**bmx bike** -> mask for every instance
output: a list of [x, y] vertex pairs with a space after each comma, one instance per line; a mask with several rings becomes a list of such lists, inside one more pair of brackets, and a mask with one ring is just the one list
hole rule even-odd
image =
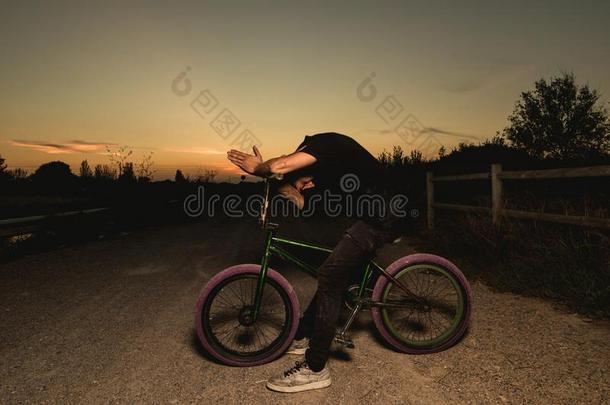
[[[283, 238], [277, 235], [278, 225], [268, 221], [269, 193], [269, 180], [265, 180], [263, 199], [259, 221], [266, 235], [261, 264], [241, 264], [229, 267], [212, 277], [202, 290], [197, 300], [195, 324], [198, 337], [205, 350], [214, 358], [223, 364], [235, 366], [252, 366], [267, 363], [282, 355], [293, 340], [299, 323], [300, 309], [298, 298], [292, 285], [276, 271], [269, 267], [270, 256], [274, 256], [294, 264], [300, 269], [314, 276], [317, 269], [281, 247], [287, 245], [328, 253], [333, 249], [314, 244]], [[412, 354], [434, 353], [451, 347], [462, 337], [468, 326], [471, 309], [471, 294], [468, 282], [460, 270], [447, 259], [433, 254], [419, 253], [405, 256], [395, 261], [384, 269], [372, 260], [364, 266], [360, 283], [349, 287], [345, 294], [345, 304], [350, 312], [346, 322], [336, 336], [335, 341], [349, 347], [354, 347], [347, 333], [357, 315], [364, 309], [370, 309], [374, 323], [384, 341], [396, 351]], [[371, 276], [378, 271], [378, 277]]]

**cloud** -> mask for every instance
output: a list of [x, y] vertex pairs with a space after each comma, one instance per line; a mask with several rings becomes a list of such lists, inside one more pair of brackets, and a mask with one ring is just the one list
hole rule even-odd
[[395, 133], [395, 130], [389, 129], [384, 129], [380, 130], [371, 130], [373, 131], [377, 131], [379, 134], [384, 135], [391, 134]]
[[445, 90], [449, 92], [458, 94], [462, 94], [470, 92], [475, 91], [481, 88], [485, 85], [485, 81], [464, 81], [466, 82], [461, 82], [450, 84], [445, 86]]
[[184, 153], [201, 154], [212, 155], [222, 155], [227, 153], [225, 151], [221, 151], [214, 149], [199, 147], [185, 147], [183, 148], [167, 148], [164, 150], [169, 152]]
[[[424, 127], [421, 129], [421, 133], [427, 133], [448, 136], [459, 138], [463, 140], [469, 140], [478, 141], [482, 139], [482, 137], [468, 134], [431, 127]], [[373, 132], [382, 135], [397, 135], [396, 129], [367, 129], [363, 132]]]
[[241, 175], [249, 175], [241, 169], [233, 164], [229, 162], [225, 163], [222, 163], [218, 165], [217, 166], [220, 171], [227, 172], [232, 174]]
[[49, 154], [61, 154], [84, 153], [91, 153], [98, 152], [105, 149], [108, 146], [114, 146], [117, 144], [105, 142], [94, 142], [78, 140], [69, 141], [65, 143], [56, 143], [21, 140], [13, 140], [10, 145], [27, 148]]
[[440, 78], [441, 88], [445, 91], [456, 94], [465, 94], [474, 92], [490, 86], [496, 86], [501, 81], [512, 76], [514, 72], [529, 66], [524, 60], [508, 58], [502, 53], [495, 55], [487, 53], [482, 53], [480, 49], [476, 50], [474, 49], [465, 54], [454, 52], [449, 55], [452, 68], [446, 71], [442, 78]]
[[476, 136], [453, 131], [449, 131], [431, 127], [427, 127], [421, 132], [428, 133], [433, 133], [441, 135], [446, 135], [461, 138], [475, 140], [481, 140], [481, 137]]

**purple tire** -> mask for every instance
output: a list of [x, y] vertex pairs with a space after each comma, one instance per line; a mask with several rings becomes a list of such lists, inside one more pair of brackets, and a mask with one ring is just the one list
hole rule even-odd
[[[241, 264], [230, 267], [215, 275], [206, 285], [200, 294], [196, 306], [196, 313], [195, 324], [198, 337], [206, 352], [223, 364], [242, 367], [259, 365], [267, 363], [281, 356], [291, 343], [297, 330], [300, 312], [299, 301], [293, 288], [287, 280], [277, 272], [271, 268], [267, 270], [260, 315], [257, 321], [249, 325], [243, 323], [249, 314], [249, 301], [245, 300], [233, 306], [225, 304], [227, 298], [221, 298], [219, 294], [232, 286], [239, 285], [241, 290], [245, 289], [242, 284], [254, 285], [260, 273], [260, 264]], [[276, 338], [272, 333], [268, 346], [262, 339], [267, 339], [268, 335], [264, 333], [251, 332], [252, 328], [257, 328], [267, 319], [266, 308], [272, 303], [274, 296], [281, 304], [273, 306], [283, 310], [280, 320], [274, 319], [273, 325], [278, 325], [278, 334]], [[229, 339], [233, 335], [226, 336], [227, 342], [221, 341], [220, 329], [213, 324], [219, 320], [235, 325], [236, 330], [241, 330], [242, 335], [237, 335]], [[254, 344], [259, 340], [260, 349], [249, 351], [242, 350], [245, 344], [241, 336], [246, 334], [254, 335], [249, 338]], [[214, 307], [223, 308], [226, 313], [216, 316], [212, 315]], [[253, 293], [247, 292], [248, 298], [253, 297]], [[236, 341], [237, 349], [231, 346]]]
[[[403, 330], [399, 332], [389, 317], [388, 312], [392, 309], [385, 309], [375, 305], [371, 311], [375, 325], [383, 339], [393, 348], [398, 351], [411, 354], [425, 354], [438, 352], [446, 349], [458, 342], [467, 329], [470, 320], [471, 310], [471, 290], [468, 282], [458, 267], [445, 258], [432, 254], [420, 253], [402, 257], [391, 264], [386, 271], [403, 282], [407, 280], [408, 272], [418, 268], [423, 269], [431, 275], [433, 271], [436, 277], [442, 278], [453, 287], [456, 298], [457, 308], [449, 326], [439, 336], [434, 339], [420, 341], [407, 338]], [[386, 302], [390, 290], [395, 285], [387, 278], [381, 275], [375, 285], [372, 296], [373, 301]], [[403, 320], [404, 324], [412, 323], [417, 325], [420, 319], [420, 314], [409, 310], [409, 318], [415, 321]], [[425, 310], [421, 310], [421, 317], [425, 319]]]

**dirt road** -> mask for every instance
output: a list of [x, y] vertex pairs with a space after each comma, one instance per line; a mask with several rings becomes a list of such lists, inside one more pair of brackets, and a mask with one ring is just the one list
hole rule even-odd
[[[416, 356], [394, 353], [377, 340], [370, 318], [362, 316], [352, 333], [357, 348], [335, 353], [330, 363], [334, 384], [325, 390], [296, 394], [275, 394], [265, 389], [265, 379], [295, 362], [293, 356], [285, 356], [271, 364], [250, 368], [233, 368], [215, 364], [202, 355], [193, 331], [194, 304], [200, 289], [210, 277], [231, 264], [259, 261], [260, 233], [253, 221], [211, 222], [150, 229], [25, 257], [0, 266], [0, 396], [2, 403], [211, 403], [426, 403], [608, 403], [610, 396], [610, 324], [606, 321], [592, 321], [555, 309], [546, 301], [493, 292], [478, 282], [473, 283], [475, 305], [471, 329], [464, 340], [452, 349], [434, 355]], [[341, 227], [326, 225], [323, 233], [318, 226], [296, 223], [284, 234], [327, 243], [338, 238]], [[303, 308], [315, 289], [315, 280], [280, 265], [281, 272], [296, 285]], [[386, 264], [399, 256], [425, 248], [410, 239], [382, 249], [379, 262]]]

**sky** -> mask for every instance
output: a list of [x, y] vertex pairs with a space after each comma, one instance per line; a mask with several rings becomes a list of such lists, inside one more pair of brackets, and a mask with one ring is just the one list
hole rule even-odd
[[407, 152], [416, 148], [431, 158], [442, 144], [448, 149], [462, 142], [477, 142], [491, 137], [504, 128], [521, 92], [532, 89], [536, 80], [573, 72], [578, 82], [599, 90], [606, 104], [610, 93], [610, 2], [606, 1], [419, 1], [249, 1], [88, 1], [3, 1], [0, 10], [0, 154], [11, 168], [20, 167], [32, 172], [39, 164], [57, 159], [70, 164], [75, 171], [84, 158], [92, 165], [109, 163], [109, 155], [125, 145], [136, 162], [152, 152], [156, 179], [172, 178], [176, 168], [193, 175], [207, 168], [217, 170], [219, 180], [233, 179], [239, 172], [225, 159], [228, 148], [249, 149], [252, 144], [259, 145], [265, 159], [292, 152], [307, 134], [334, 131], [352, 136], [375, 155], [398, 144]]

